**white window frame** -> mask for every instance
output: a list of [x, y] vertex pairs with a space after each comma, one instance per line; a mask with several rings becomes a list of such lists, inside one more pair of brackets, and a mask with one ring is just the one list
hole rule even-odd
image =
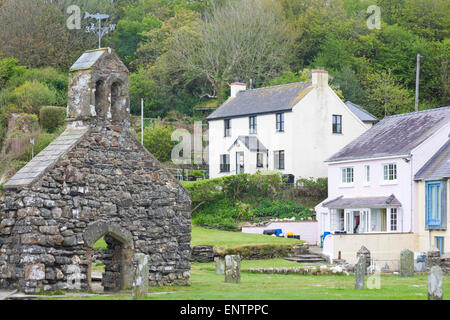
[[[341, 177], [341, 185], [346, 186], [352, 186], [354, 183], [354, 167], [341, 167], [340, 173]], [[350, 182], [348, 182], [349, 174], [347, 171], [348, 170], [350, 170], [351, 168], [351, 173], [352, 181]], [[344, 170], [346, 171], [345, 175], [345, 182], [344, 179]]]
[[[399, 208], [395, 207], [390, 207], [392, 208], [388, 208], [389, 215], [388, 220], [388, 232], [399, 232]], [[393, 218], [392, 218], [395, 213], [395, 224], [393, 224], [392, 222], [393, 220]], [[394, 225], [395, 225], [395, 230], [392, 229]]]
[[[397, 183], [398, 179], [398, 167], [396, 163], [386, 163], [382, 165], [383, 171], [383, 180], [384, 184], [392, 184]], [[390, 179], [390, 177], [391, 173], [393, 177], [395, 174], [395, 179]], [[391, 170], [390, 166], [394, 166], [393, 167]], [[389, 171], [393, 170], [392, 171], [392, 172]], [[387, 174], [386, 172], [387, 169]]]
[[371, 176], [370, 172], [371, 170], [370, 165], [365, 165], [364, 167], [365, 183], [366, 187], [368, 185], [370, 185], [370, 180]]

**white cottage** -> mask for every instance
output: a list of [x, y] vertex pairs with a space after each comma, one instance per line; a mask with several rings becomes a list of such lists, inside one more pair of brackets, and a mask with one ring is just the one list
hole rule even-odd
[[356, 252], [364, 245], [372, 254], [372, 258], [380, 264], [396, 268], [400, 253], [403, 249], [418, 250], [418, 232], [426, 230], [423, 226], [425, 205], [419, 205], [419, 199], [424, 198], [424, 190], [420, 190], [414, 179], [433, 182], [449, 175], [449, 166], [444, 166], [437, 178], [431, 174], [425, 174], [424, 168], [434, 166], [426, 163], [436, 154], [442, 154], [438, 151], [448, 143], [450, 131], [450, 107], [439, 108], [387, 117], [327, 160], [328, 168], [328, 199], [315, 207], [319, 224], [319, 235], [324, 236], [323, 253], [329, 256], [332, 260], [341, 258], [351, 263], [356, 262]]
[[296, 178], [327, 177], [327, 168], [324, 161], [343, 147], [366, 131], [376, 122], [377, 118], [353, 104], [344, 103], [328, 84], [328, 72], [316, 69], [312, 74], [312, 81], [247, 90], [245, 83], [231, 83], [231, 97], [207, 118], [209, 125], [209, 177], [214, 178], [233, 174], [248, 173], [252, 174], [264, 170], [277, 170], [286, 175], [292, 175]]

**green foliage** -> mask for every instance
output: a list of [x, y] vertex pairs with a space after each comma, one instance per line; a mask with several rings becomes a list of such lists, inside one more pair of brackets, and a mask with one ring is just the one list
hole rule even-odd
[[18, 66], [18, 60], [14, 58], [6, 58], [0, 60], [0, 90], [5, 86], [9, 79], [13, 77], [24, 73], [26, 69], [26, 67], [20, 66]]
[[44, 129], [51, 133], [56, 132], [57, 128], [63, 125], [66, 117], [66, 108], [60, 107], [49, 106], [45, 106], [40, 109], [40, 123], [43, 129]]
[[18, 87], [13, 90], [10, 98], [11, 103], [16, 104], [20, 109], [27, 113], [32, 113], [39, 114], [39, 111], [42, 106], [55, 104], [56, 100], [56, 95], [54, 91], [50, 90], [48, 86], [39, 82], [35, 81], [31, 82], [27, 80], [25, 83]]
[[159, 122], [156, 122], [153, 126], [145, 127], [144, 130], [144, 145], [146, 149], [156, 157], [159, 161], [164, 162], [170, 160], [171, 156], [171, 152], [176, 144], [171, 138], [173, 132], [175, 128], [170, 126], [166, 126]]
[[316, 198], [319, 199], [326, 199], [328, 195], [328, 178], [316, 178], [318, 179], [311, 178], [309, 179], [301, 178], [296, 181], [299, 194], [303, 196]]
[[258, 173], [253, 175], [245, 174], [228, 176], [220, 178], [193, 182], [183, 182], [183, 184], [191, 194], [192, 208], [192, 216], [193, 222], [197, 225], [213, 227], [234, 230], [239, 228], [239, 223], [247, 221], [253, 221], [270, 218], [290, 218], [295, 217], [297, 221], [303, 218], [310, 217], [312, 213], [308, 207], [300, 205], [288, 200], [273, 200], [282, 197], [283, 189], [283, 182], [280, 174], [275, 174], [265, 175]]
[[[59, 127], [54, 133], [42, 132], [39, 134], [34, 138], [35, 142], [34, 147], [34, 153], [35, 157], [38, 154], [44, 149], [55, 139], [64, 131], [65, 127]], [[23, 154], [17, 156], [14, 160], [21, 161], [22, 161], [24, 166], [28, 161], [30, 161], [32, 157], [32, 147], [31, 144]]]
[[295, 73], [290, 71], [286, 71], [280, 76], [274, 79], [268, 84], [269, 86], [280, 85], [290, 83], [301, 82], [310, 81], [308, 74], [310, 71], [309, 69], [305, 69], [297, 73]]
[[261, 217], [286, 218], [290, 218], [294, 217], [298, 220], [311, 216], [311, 212], [309, 208], [302, 205], [297, 204], [291, 201], [278, 200], [272, 201], [266, 199], [261, 201], [254, 211], [256, 216]]

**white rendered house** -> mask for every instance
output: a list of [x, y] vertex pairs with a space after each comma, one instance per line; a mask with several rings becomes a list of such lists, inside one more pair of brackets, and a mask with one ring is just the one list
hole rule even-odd
[[209, 173], [211, 178], [243, 173], [253, 173], [266, 170], [277, 170], [286, 175], [290, 174], [297, 178], [318, 178], [327, 176], [327, 168], [324, 161], [343, 147], [366, 131], [378, 120], [355, 105], [347, 106], [328, 85], [328, 72], [321, 70], [312, 71], [312, 81], [247, 90], [246, 84], [240, 83], [231, 84], [231, 97], [207, 118], [209, 126]]
[[418, 250], [419, 213], [422, 208], [418, 208], [418, 187], [414, 180], [416, 175], [441, 148], [448, 143], [450, 131], [450, 107], [434, 109], [387, 117], [327, 160], [328, 168], [328, 198], [316, 207], [317, 218], [319, 223], [319, 235], [323, 235], [323, 253], [327, 254], [332, 260], [341, 258], [350, 263], [356, 263], [356, 253], [363, 245], [370, 250], [373, 259], [383, 266], [398, 267], [394, 262], [398, 260], [403, 249]]

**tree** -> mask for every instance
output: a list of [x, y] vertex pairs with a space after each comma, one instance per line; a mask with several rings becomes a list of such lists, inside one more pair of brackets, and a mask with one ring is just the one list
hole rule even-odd
[[212, 7], [211, 12], [206, 14], [205, 18], [191, 29], [176, 34], [169, 54], [169, 62], [179, 70], [193, 74], [191, 78], [200, 77], [206, 79], [210, 85], [211, 92], [203, 94], [209, 97], [216, 97], [227, 84], [238, 79], [253, 79], [255, 84], [262, 84], [280, 74], [287, 66], [291, 36], [287, 23], [283, 17], [280, 5], [274, 0], [244, 0], [240, 1], [228, 1], [221, 5], [215, 3]]
[[4, 57], [15, 57], [23, 64], [30, 67], [50, 66], [68, 68], [81, 53], [87, 49], [96, 48], [96, 39], [94, 35], [85, 33], [84, 27], [92, 21], [82, 19], [82, 28], [78, 30], [69, 30], [66, 23], [69, 16], [66, 11], [69, 5], [79, 5], [85, 11], [109, 13], [114, 9], [109, 0], [90, 1], [86, 0], [57, 0], [53, 1], [43, 0], [4, 0], [0, 10], [0, 24], [2, 28], [0, 35], [0, 54]]
[[367, 81], [367, 99], [372, 105], [376, 107], [369, 111], [380, 119], [386, 116], [402, 113], [405, 113], [414, 111], [414, 101], [413, 96], [410, 91], [409, 91], [399, 84], [392, 75], [390, 70], [374, 73], [369, 75]]
[[156, 157], [159, 161], [164, 162], [170, 160], [172, 148], [177, 144], [171, 140], [172, 132], [176, 129], [169, 126], [165, 126], [159, 122], [152, 126], [144, 128], [144, 145], [146, 149]]
[[349, 65], [347, 65], [332, 79], [331, 83], [337, 86], [341, 91], [346, 100], [348, 100], [358, 104], [364, 104], [365, 92], [361, 85], [360, 81], [357, 76], [355, 72], [353, 71]]

